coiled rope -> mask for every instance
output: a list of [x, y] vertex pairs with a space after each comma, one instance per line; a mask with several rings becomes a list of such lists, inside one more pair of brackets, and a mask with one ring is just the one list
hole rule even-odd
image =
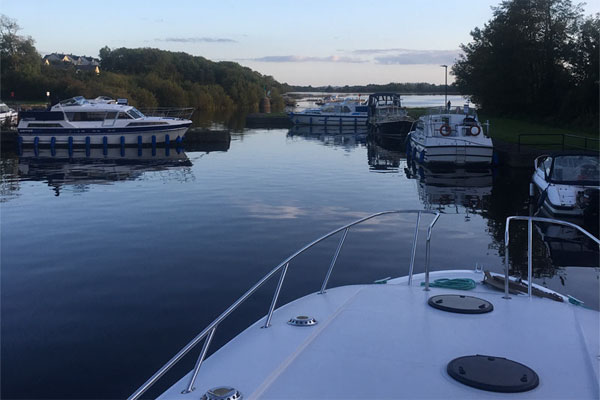
[[[476, 288], [476, 283], [474, 280], [466, 278], [457, 278], [455, 279], [441, 278], [437, 279], [428, 286], [435, 287], [452, 289], [461, 290], [470, 290]], [[421, 286], [424, 286], [426, 284], [423, 282], [421, 282]]]

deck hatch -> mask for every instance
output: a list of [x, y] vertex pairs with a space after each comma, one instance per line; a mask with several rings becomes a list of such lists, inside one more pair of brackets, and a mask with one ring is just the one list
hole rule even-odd
[[492, 356], [480, 355], [473, 355], [456, 358], [448, 363], [447, 370], [448, 374], [456, 380], [468, 386], [488, 391], [507, 393], [512, 393], [528, 391], [537, 387], [539, 383], [539, 378], [536, 372], [530, 368], [520, 363], [504, 358]]
[[486, 300], [471, 296], [448, 294], [434, 296], [429, 298], [428, 304], [434, 308], [449, 312], [467, 314], [479, 314], [491, 312], [493, 309], [493, 305]]

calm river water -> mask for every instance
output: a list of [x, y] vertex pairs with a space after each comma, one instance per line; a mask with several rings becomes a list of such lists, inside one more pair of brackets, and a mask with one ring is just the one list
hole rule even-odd
[[[433, 233], [431, 265], [436, 270], [452, 268], [502, 270], [504, 221], [508, 215], [529, 213], [528, 184], [531, 171], [510, 169], [430, 171], [406, 162], [402, 142], [355, 132], [334, 133], [295, 129], [289, 130], [247, 130], [234, 134], [229, 146], [187, 148], [184, 152], [144, 149], [141, 156], [136, 149], [112, 149], [105, 157], [100, 149], [87, 156], [82, 151], [69, 160], [64, 149], [52, 157], [48, 148], [37, 155], [27, 148], [21, 157], [9, 152], [1, 153], [1, 357], [2, 398], [123, 398], [130, 394], [175, 353], [245, 291], [284, 258], [308, 242], [344, 224], [377, 211], [397, 209], [432, 209], [443, 213]], [[381, 218], [350, 231], [330, 285], [361, 283], [407, 274], [415, 216]], [[575, 241], [573, 232], [540, 227], [535, 234], [536, 281], [581, 299], [598, 308], [598, 254]], [[338, 241], [336, 237], [300, 257], [290, 268], [279, 304], [318, 290]], [[215, 349], [267, 312], [275, 281], [222, 323], [213, 342]], [[526, 271], [525, 245], [517, 244], [512, 249], [514, 267]], [[156, 388], [159, 392], [179, 374], [192, 368], [197, 352]], [[424, 224], [416, 261], [416, 272], [424, 271]], [[523, 229], [515, 237], [525, 238]]]

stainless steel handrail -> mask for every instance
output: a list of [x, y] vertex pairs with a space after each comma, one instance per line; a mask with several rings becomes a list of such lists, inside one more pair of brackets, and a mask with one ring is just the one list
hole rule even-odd
[[510, 222], [514, 220], [528, 221], [528, 245], [527, 249], [528, 255], [528, 296], [532, 297], [532, 240], [533, 222], [541, 222], [550, 223], [567, 226], [575, 229], [587, 236], [600, 246], [600, 240], [595, 237], [584, 229], [577, 225], [572, 223], [560, 220], [540, 217], [522, 216], [511, 216], [506, 219], [505, 238], [505, 293], [503, 298], [510, 299], [509, 292], [509, 234]]
[[[336, 229], [308, 244], [284, 260], [262, 278], [212, 322], [199, 334], [193, 339], [130, 396], [129, 400], [137, 400], [155, 383], [203, 339], [208, 335], [196, 364], [190, 381], [186, 389], [182, 393], [188, 393], [194, 390], [194, 384], [200, 368], [208, 350], [209, 345], [219, 324], [226, 318], [267, 281], [283, 268], [265, 323], [262, 328], [268, 328], [290, 261], [315, 245], [341, 231], [345, 231], [337, 249], [321, 289], [320, 293], [325, 293], [325, 289], [335, 262], [344, 242], [349, 228], [381, 215], [395, 214], [418, 213], [417, 224], [418, 224], [422, 213], [436, 215], [428, 226], [426, 251], [429, 253], [429, 242], [431, 238], [431, 232], [440, 215], [439, 212], [428, 210], [394, 210], [392, 211], [385, 211], [373, 214]], [[428, 290], [429, 262], [429, 254], [426, 255], [426, 290]], [[409, 285], [412, 281], [414, 259], [413, 255], [409, 269]], [[418, 225], [417, 225], [413, 245], [413, 252], [416, 247]]]

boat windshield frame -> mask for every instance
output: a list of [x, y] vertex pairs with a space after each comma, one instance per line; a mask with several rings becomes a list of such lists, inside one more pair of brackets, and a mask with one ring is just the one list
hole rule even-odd
[[[600, 186], [600, 166], [600, 162], [597, 156], [589, 154], [566, 154], [562, 155], [558, 155], [552, 156], [552, 163], [548, 177], [548, 181], [554, 184], [565, 185], [588, 186]], [[591, 165], [594, 166], [593, 162], [595, 162], [595, 170], [597, 174], [599, 174], [598, 179], [578, 179], [574, 180], [559, 178], [561, 179], [556, 178], [557, 171], [556, 164], [557, 159], [566, 158], [572, 158], [577, 157], [579, 158], [584, 157], [589, 159], [592, 163]], [[575, 167], [568, 167], [566, 168], [581, 169], [583, 165]]]
[[140, 119], [145, 117], [145, 115], [134, 107], [133, 107], [127, 111], [128, 114], [135, 119]]

